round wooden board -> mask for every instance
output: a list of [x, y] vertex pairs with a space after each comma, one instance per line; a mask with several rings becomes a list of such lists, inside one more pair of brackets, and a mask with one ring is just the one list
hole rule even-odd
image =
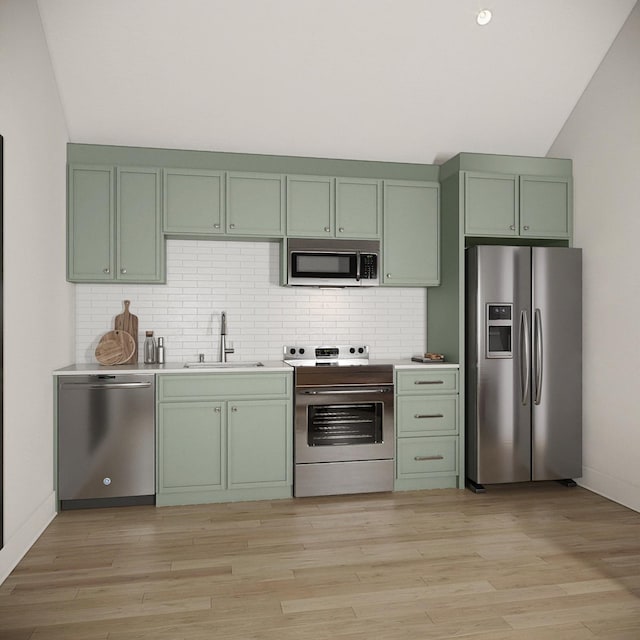
[[125, 331], [119, 330], [115, 330], [107, 333], [100, 339], [95, 351], [95, 356], [98, 362], [103, 365], [115, 365], [124, 363], [131, 357], [135, 350], [135, 342], [132, 336]]

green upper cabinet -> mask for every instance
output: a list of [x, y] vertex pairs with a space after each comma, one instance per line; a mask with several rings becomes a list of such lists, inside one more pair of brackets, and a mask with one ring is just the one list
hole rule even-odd
[[330, 177], [312, 176], [297, 176], [287, 175], [286, 180], [287, 225], [287, 235], [297, 237], [333, 237], [334, 233], [335, 217], [334, 179]]
[[161, 232], [161, 171], [156, 169], [136, 168], [117, 168], [116, 231], [117, 280], [141, 283], [147, 282], [151, 283], [164, 281], [165, 260], [164, 255], [164, 242]]
[[382, 209], [381, 188], [381, 181], [372, 179], [346, 178], [337, 178], [326, 176], [287, 175], [287, 235], [295, 237], [334, 238], [356, 239], [379, 238], [381, 234], [381, 213]]
[[164, 169], [164, 222], [163, 229], [165, 233], [176, 235], [182, 235], [220, 234], [224, 233], [224, 216], [225, 200], [224, 196], [225, 178], [224, 172], [198, 170]]
[[517, 176], [513, 175], [484, 174], [467, 172], [465, 176], [465, 231], [466, 235], [514, 236], [518, 235], [517, 222], [518, 190]]
[[107, 282], [118, 281], [144, 283], [163, 282], [165, 277], [164, 243], [161, 232], [161, 176], [159, 170], [151, 168], [126, 168], [122, 167], [69, 165], [68, 181], [68, 280], [74, 282]]
[[384, 193], [383, 266], [383, 284], [399, 286], [434, 286], [439, 284], [440, 272], [439, 185], [435, 183], [384, 180]]
[[375, 180], [348, 178], [337, 178], [335, 188], [336, 200], [335, 211], [336, 221], [335, 226], [337, 238], [361, 239], [376, 238], [381, 237], [382, 204], [381, 189], [381, 181]]
[[69, 281], [78, 282], [112, 281], [115, 277], [115, 256], [114, 243], [115, 211], [114, 194], [115, 168], [108, 166], [89, 166], [71, 165], [68, 170], [67, 277]]
[[542, 238], [569, 238], [572, 232], [572, 213], [573, 209], [572, 194], [572, 178], [562, 178], [538, 176], [520, 176], [519, 225], [521, 235]]
[[284, 233], [284, 213], [285, 209], [284, 176], [277, 174], [247, 173], [228, 172], [226, 178], [226, 233], [230, 235], [258, 236], [267, 237], [282, 237]]
[[571, 230], [572, 195], [572, 183], [570, 178], [505, 174], [493, 174], [474, 172], [464, 172], [464, 206], [465, 234], [473, 236], [557, 238], [569, 238]]

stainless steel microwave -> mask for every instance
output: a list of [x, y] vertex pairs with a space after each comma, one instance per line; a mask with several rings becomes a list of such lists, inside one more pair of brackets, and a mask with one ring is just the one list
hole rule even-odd
[[287, 238], [287, 272], [286, 285], [293, 286], [339, 287], [367, 286], [379, 286], [380, 242], [377, 240], [348, 240], [293, 238]]

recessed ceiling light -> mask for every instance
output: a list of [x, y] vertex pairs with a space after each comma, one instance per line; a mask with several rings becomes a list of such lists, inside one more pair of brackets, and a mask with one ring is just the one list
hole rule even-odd
[[479, 11], [476, 18], [478, 25], [483, 26], [487, 25], [491, 21], [492, 17], [492, 12], [488, 9], [484, 9]]

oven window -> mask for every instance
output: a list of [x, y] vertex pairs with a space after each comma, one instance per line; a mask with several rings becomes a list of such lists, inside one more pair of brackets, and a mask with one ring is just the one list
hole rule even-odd
[[383, 403], [369, 403], [322, 405], [310, 406], [308, 412], [308, 446], [354, 445], [382, 443], [383, 410]]

